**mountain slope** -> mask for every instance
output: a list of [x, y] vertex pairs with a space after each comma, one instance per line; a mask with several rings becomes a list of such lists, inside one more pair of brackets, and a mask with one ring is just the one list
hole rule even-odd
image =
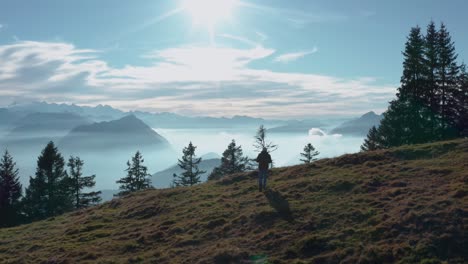
[[93, 123], [88, 119], [72, 113], [31, 113], [14, 122], [14, 126], [5, 137], [0, 140], [2, 144], [12, 149], [23, 148], [30, 149], [36, 147], [42, 147], [50, 141], [55, 141], [64, 136], [76, 127]]
[[358, 136], [366, 136], [369, 130], [373, 126], [379, 126], [380, 122], [383, 117], [382, 115], [377, 115], [372, 111], [365, 114], [358, 118], [345, 122], [331, 131], [330, 134], [338, 134]]
[[291, 133], [308, 134], [310, 129], [315, 128], [322, 127], [323, 125], [320, 121], [314, 120], [310, 120], [298, 121], [292, 120], [294, 121], [289, 121], [288, 124], [275, 127], [268, 129], [268, 132], [275, 133]]
[[13, 113], [9, 111], [5, 108], [0, 108], [0, 130], [7, 129], [8, 129], [14, 125], [14, 121], [18, 119], [20, 116], [19, 114]]
[[112, 121], [96, 123], [77, 127], [71, 131], [68, 135], [64, 137], [60, 143], [60, 146], [70, 149], [102, 150], [103, 149], [120, 149], [130, 147], [137, 149], [155, 147], [168, 147], [169, 145], [166, 139], [161, 136], [143, 122], [133, 115], [129, 115], [120, 119]]
[[4, 262], [53, 263], [259, 263], [264, 259], [271, 263], [439, 263], [443, 261], [461, 264], [468, 256], [466, 249], [466, 225], [468, 218], [468, 162], [468, 139], [405, 147], [382, 151], [346, 155], [333, 159], [320, 160], [311, 166], [305, 165], [273, 169], [269, 184], [271, 191], [264, 193], [257, 192], [254, 172], [233, 175], [221, 180], [192, 187], [138, 192], [93, 208], [75, 212], [32, 224], [0, 230], [0, 257]]
[[35, 135], [47, 133], [61, 133], [65, 134], [74, 128], [80, 126], [84, 125], [88, 125], [92, 123], [92, 121], [88, 119], [72, 113], [32, 113], [19, 120], [15, 122], [16, 127], [11, 131], [11, 134], [28, 135]]

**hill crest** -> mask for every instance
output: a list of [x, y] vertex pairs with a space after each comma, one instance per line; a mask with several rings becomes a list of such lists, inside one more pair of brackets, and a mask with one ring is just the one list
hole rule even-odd
[[312, 165], [303, 165], [273, 169], [269, 183], [270, 191], [261, 194], [256, 187], [255, 172], [237, 174], [193, 187], [143, 191], [110, 201], [94, 208], [74, 212], [43, 221], [0, 231], [0, 259], [7, 261], [91, 263], [95, 262], [118, 263], [122, 262], [189, 263], [252, 263], [266, 261], [273, 263], [438, 263], [442, 262], [461, 263], [466, 259], [464, 228], [467, 218], [468, 197], [466, 188], [468, 165], [468, 139], [403, 147], [375, 152], [351, 154], [332, 159], [321, 160]]

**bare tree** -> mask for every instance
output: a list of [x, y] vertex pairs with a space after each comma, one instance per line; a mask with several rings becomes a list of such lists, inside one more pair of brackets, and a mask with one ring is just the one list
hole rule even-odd
[[278, 146], [272, 142], [266, 140], [266, 134], [267, 130], [262, 124], [258, 129], [255, 138], [255, 142], [253, 145], [255, 149], [259, 152], [261, 152], [265, 147], [269, 153], [270, 152], [277, 150]]

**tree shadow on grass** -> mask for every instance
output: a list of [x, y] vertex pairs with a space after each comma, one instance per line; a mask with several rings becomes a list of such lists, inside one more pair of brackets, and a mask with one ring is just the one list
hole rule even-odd
[[282, 196], [280, 192], [272, 189], [268, 189], [266, 190], [265, 190], [264, 194], [268, 201], [271, 207], [273, 207], [282, 218], [289, 222], [293, 222], [294, 220], [290, 209], [289, 202]]

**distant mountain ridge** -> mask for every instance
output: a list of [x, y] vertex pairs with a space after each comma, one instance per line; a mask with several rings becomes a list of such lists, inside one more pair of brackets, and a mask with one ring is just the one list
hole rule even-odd
[[80, 115], [87, 118], [90, 118], [96, 121], [112, 120], [113, 119], [119, 118], [125, 115], [125, 112], [111, 107], [111, 106], [98, 104], [98, 105], [93, 107], [87, 106], [80, 106], [73, 104], [61, 104], [42, 102], [32, 102], [28, 103], [20, 104], [14, 104], [10, 105], [7, 109], [11, 112], [19, 113], [19, 114], [39, 112], [46, 113], [72, 113]]
[[67, 135], [62, 139], [59, 145], [67, 149], [84, 149], [88, 150], [97, 149], [97, 150], [102, 149], [110, 150], [131, 147], [135, 149], [143, 149], [156, 147], [159, 148], [167, 148], [170, 146], [167, 140], [134, 115], [129, 115], [116, 120], [100, 122], [76, 127]]
[[297, 133], [306, 134], [310, 131], [309, 130], [313, 128], [321, 127], [324, 125], [320, 122], [315, 120], [306, 120], [302, 121], [292, 120], [293, 121], [288, 121], [287, 124], [275, 127], [268, 129], [268, 132], [275, 133]]
[[332, 130], [329, 134], [337, 134], [357, 136], [366, 136], [370, 128], [374, 126], [378, 127], [383, 117], [382, 115], [377, 115], [375, 112], [371, 111], [358, 118], [351, 120], [345, 122], [340, 125]]
[[72, 113], [32, 113], [11, 122], [11, 127], [12, 127], [6, 135], [2, 138], [0, 140], [3, 144], [12, 149], [20, 147], [35, 147], [44, 145], [49, 141], [56, 141], [67, 134], [72, 129], [75, 127], [92, 123], [92, 121], [76, 114]]
[[14, 124], [14, 122], [20, 118], [20, 115], [17, 114], [10, 111], [6, 108], [0, 108], [0, 129], [4, 130], [7, 129], [11, 128]]
[[43, 131], [65, 131], [67, 132], [74, 128], [78, 126], [91, 124], [93, 122], [86, 118], [76, 114], [72, 113], [40, 112], [42, 113], [33, 113], [26, 116], [13, 123], [17, 126], [13, 129], [12, 133], [31, 133]]
[[132, 111], [126, 112], [119, 110], [107, 105], [98, 105], [94, 107], [86, 106], [80, 106], [73, 104], [59, 104], [43, 102], [30, 102], [32, 103], [16, 104], [8, 106], [7, 110], [11, 113], [24, 116], [30, 113], [39, 112], [52, 113], [74, 113], [93, 120], [97, 122], [106, 121], [110, 121], [121, 118], [130, 114], [134, 115], [152, 127], [159, 128], [219, 128], [244, 127], [258, 126], [262, 124], [269, 125], [275, 125], [284, 124], [286, 121], [276, 120], [269, 120], [245, 116], [234, 116], [229, 118], [225, 117], [212, 117], [198, 116], [190, 117], [168, 112], [154, 113], [139, 111]]

